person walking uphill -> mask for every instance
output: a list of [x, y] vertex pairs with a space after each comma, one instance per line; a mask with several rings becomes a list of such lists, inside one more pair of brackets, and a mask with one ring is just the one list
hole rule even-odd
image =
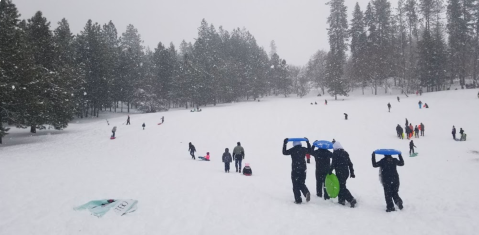
[[388, 112], [390, 112], [391, 106], [391, 104], [389, 103], [387, 104], [388, 108]]
[[313, 145], [311, 149], [311, 154], [315, 158], [316, 166], [316, 188], [317, 196], [321, 198], [324, 190], [324, 199], [326, 200], [330, 199], [330, 198], [327, 192], [324, 184], [326, 176], [328, 173], [330, 169], [330, 159], [332, 158], [332, 154], [329, 150], [325, 149], [320, 149], [314, 150], [315, 146]]
[[306, 172], [307, 168], [305, 158], [306, 154], [310, 152], [311, 146], [308, 139], [306, 140], [307, 148], [301, 146], [301, 142], [295, 140], [292, 145], [295, 146], [288, 150], [286, 150], [286, 146], [288, 142], [288, 138], [285, 138], [283, 145], [283, 155], [291, 155], [292, 161], [292, 167], [291, 176], [293, 187], [293, 191], [296, 204], [302, 204], [301, 192], [305, 197], [307, 202], [311, 201], [310, 200], [310, 193], [308, 189], [305, 184], [306, 176]]
[[394, 158], [390, 155], [385, 155], [385, 157], [378, 162], [376, 162], [374, 151], [372, 154], [372, 166], [375, 168], [380, 167], [381, 182], [383, 186], [386, 204], [387, 206], [386, 212], [396, 211], [394, 206], [393, 201], [401, 211], [403, 208], [403, 202], [398, 193], [400, 184], [399, 177], [397, 170], [397, 166], [404, 166], [404, 162], [403, 158], [401, 154], [399, 154], [399, 160]]
[[189, 148], [188, 151], [190, 152], [190, 156], [191, 155], [193, 160], [195, 160], [195, 154], [194, 154], [196, 151], [196, 149], [194, 145], [190, 142], [189, 144]]
[[241, 172], [241, 167], [242, 161], [244, 158], [245, 153], [244, 152], [244, 148], [242, 147], [240, 142], [237, 142], [237, 146], [234, 148], [233, 153], [233, 157], [235, 160], [235, 164], [236, 172], [242, 173]]
[[127, 120], [126, 125], [131, 125], [130, 122], [130, 117], [129, 114]]
[[455, 126], [453, 126], [452, 133], [453, 139], [456, 140], [456, 130]]
[[333, 153], [332, 162], [329, 174], [332, 174], [332, 171], [335, 170], [336, 175], [339, 181], [340, 187], [338, 198], [338, 202], [344, 206], [346, 201], [350, 202], [351, 208], [354, 208], [357, 202], [350, 192], [346, 186], [346, 182], [349, 177], [355, 178], [355, 176], [352, 162], [351, 161], [348, 152], [344, 150], [340, 142], [335, 142], [333, 145], [334, 152]]
[[224, 154], [223, 152], [222, 161], [224, 162], [225, 166], [225, 173], [229, 173], [230, 169], [230, 164], [232, 161], [232, 157], [230, 153], [229, 154], [229, 150], [230, 149], [226, 148]]
[[410, 149], [409, 152], [410, 155], [414, 153], [414, 148], [416, 147], [413, 142], [413, 140], [411, 140], [409, 144]]
[[115, 135], [117, 128], [115, 125], [112, 130], [112, 134], [111, 138], [115, 138]]

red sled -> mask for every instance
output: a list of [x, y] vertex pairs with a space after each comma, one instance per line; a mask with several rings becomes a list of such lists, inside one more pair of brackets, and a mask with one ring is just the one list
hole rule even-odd
[[248, 176], [252, 176], [252, 174], [244, 174], [242, 175]]
[[109, 139], [113, 140], [117, 138], [116, 137], [112, 137]]
[[163, 123], [158, 123], [158, 125], [161, 125]]

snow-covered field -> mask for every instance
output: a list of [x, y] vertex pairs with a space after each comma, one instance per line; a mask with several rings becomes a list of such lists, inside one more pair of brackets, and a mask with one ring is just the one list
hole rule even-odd
[[[43, 131], [32, 137], [27, 130], [13, 130], [0, 148], [0, 235], [40, 234], [113, 234], [117, 235], [150, 234], [394, 234], [479, 234], [479, 188], [479, 108], [478, 89], [430, 93], [409, 97], [401, 96], [401, 103], [397, 102], [395, 95], [347, 97], [344, 101], [333, 101], [328, 95], [329, 105], [324, 105], [324, 97], [288, 98], [266, 98], [258, 102], [245, 102], [207, 107], [200, 113], [191, 113], [187, 110], [173, 110], [165, 113], [131, 115], [131, 126], [125, 126], [126, 114], [109, 119], [110, 127], [103, 118], [74, 121], [65, 131]], [[307, 137], [311, 140], [322, 139], [340, 141], [354, 163], [356, 178], [348, 180], [348, 187], [358, 202], [357, 209], [339, 205], [337, 199], [326, 201], [314, 196], [310, 202], [299, 205], [294, 204], [290, 174], [291, 157], [281, 155], [282, 142], [285, 137]], [[378, 178], [378, 169], [371, 167], [371, 152], [379, 148], [397, 148], [405, 153], [405, 166], [398, 169], [401, 181], [400, 193], [405, 205], [404, 210], [386, 214], [382, 187]], [[138, 211], [121, 217], [111, 213], [97, 219], [86, 211], [78, 212], [71, 208], [92, 200], [105, 198], [138, 199]], [[225, 148], [233, 148], [239, 140], [245, 148], [245, 163], [251, 163], [253, 177], [246, 177], [237, 173], [225, 174], [221, 157]], [[404, 126], [406, 117], [414, 125], [424, 122], [426, 136], [414, 140], [419, 156], [415, 158], [408, 157], [408, 141], [396, 139], [395, 128], [397, 124]], [[188, 152], [188, 142], [193, 142], [201, 156], [210, 151], [212, 162], [193, 161]], [[452, 125], [464, 128], [469, 137], [467, 142], [457, 142], [451, 138]], [[314, 160], [309, 164], [306, 183], [313, 195], [315, 191]], [[113, 125], [118, 127], [116, 140], [109, 139]], [[419, 109], [417, 103], [419, 99], [429, 104], [429, 109]], [[166, 122], [160, 126], [156, 125], [164, 114]], [[388, 101], [392, 106], [391, 114], [386, 110]], [[344, 112], [349, 113], [349, 120], [344, 120]], [[145, 121], [146, 131], [140, 128]], [[309, 105], [316, 100], [319, 105]]]

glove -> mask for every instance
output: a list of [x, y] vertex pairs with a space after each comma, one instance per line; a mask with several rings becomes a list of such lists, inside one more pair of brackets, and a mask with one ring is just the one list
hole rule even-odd
[[287, 144], [288, 140], [288, 138], [285, 138], [284, 140], [284, 144]]
[[355, 178], [355, 174], [353, 174], [355, 173], [351, 174], [350, 178], [351, 176], [351, 178]]
[[306, 142], [309, 142], [309, 139], [307, 137], [303, 137], [306, 139]]
[[307, 159], [307, 163], [309, 164], [310, 163], [310, 159]]

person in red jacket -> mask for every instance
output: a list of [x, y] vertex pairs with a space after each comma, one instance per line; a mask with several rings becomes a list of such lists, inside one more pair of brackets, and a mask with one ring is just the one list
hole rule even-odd
[[198, 158], [205, 161], [210, 161], [210, 155], [208, 151], [205, 157], [200, 157], [202, 156], [198, 157]]

